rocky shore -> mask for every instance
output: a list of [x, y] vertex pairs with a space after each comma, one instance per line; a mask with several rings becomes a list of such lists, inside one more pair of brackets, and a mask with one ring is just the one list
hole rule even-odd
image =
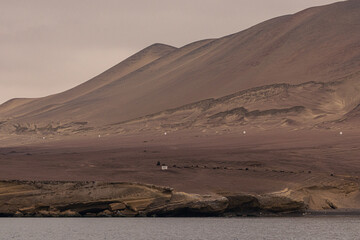
[[5, 217], [186, 217], [209, 216], [278, 216], [292, 214], [302, 215], [306, 210], [306, 203], [285, 197], [273, 195], [255, 195], [239, 193], [223, 193], [207, 195], [190, 194], [176, 191], [171, 188], [150, 185], [131, 183], [80, 182], [30, 181], [0, 181], [0, 216]]

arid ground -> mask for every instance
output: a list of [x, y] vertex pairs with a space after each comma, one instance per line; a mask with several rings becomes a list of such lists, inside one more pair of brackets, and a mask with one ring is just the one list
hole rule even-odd
[[[166, 135], [162, 132], [123, 136], [105, 136], [53, 137], [43, 139], [39, 136], [30, 140], [37, 142], [16, 147], [9, 145], [0, 149], [1, 179], [14, 180], [96, 181], [117, 182], [134, 182], [173, 187], [178, 191], [202, 194], [224, 192], [247, 193], [259, 194], [284, 191], [284, 194], [300, 194], [302, 198], [313, 195], [312, 206], [315, 210], [327, 207], [326, 200], [331, 201], [336, 207], [353, 208], [359, 206], [360, 147], [358, 144], [360, 136], [358, 131], [344, 131], [342, 136], [339, 131], [312, 130], [294, 131], [283, 129], [276, 130], [236, 132], [209, 133], [199, 132], [171, 132]], [[156, 166], [158, 161], [170, 168], [166, 171], [162, 171], [160, 166]]]

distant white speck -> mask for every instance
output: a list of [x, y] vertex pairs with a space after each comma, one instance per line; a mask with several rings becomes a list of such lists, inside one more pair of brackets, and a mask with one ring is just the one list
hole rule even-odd
[[165, 132], [164, 135], [167, 135], [167, 132]]
[[102, 137], [100, 136], [102, 135], [98, 135], [98, 138]]
[[47, 138], [43, 137], [44, 140]]
[[338, 134], [343, 135], [343, 132], [342, 131]]
[[243, 134], [246, 134], [246, 131], [243, 131]]

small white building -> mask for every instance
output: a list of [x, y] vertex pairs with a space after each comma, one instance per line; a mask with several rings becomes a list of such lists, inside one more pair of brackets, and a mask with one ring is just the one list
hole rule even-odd
[[164, 170], [162, 171], [167, 170], [168, 170], [168, 166], [161, 166], [161, 170]]

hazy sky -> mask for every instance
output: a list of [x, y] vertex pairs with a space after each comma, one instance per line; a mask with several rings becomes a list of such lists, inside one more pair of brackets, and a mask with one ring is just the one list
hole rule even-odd
[[308, 7], [336, 2], [331, 0], [0, 0], [0, 103], [14, 97], [39, 97], [63, 91], [83, 82], [100, 73], [136, 52], [153, 43], [159, 42], [179, 47], [191, 42], [202, 39], [219, 37], [240, 31], [265, 20], [282, 15], [294, 13]]

